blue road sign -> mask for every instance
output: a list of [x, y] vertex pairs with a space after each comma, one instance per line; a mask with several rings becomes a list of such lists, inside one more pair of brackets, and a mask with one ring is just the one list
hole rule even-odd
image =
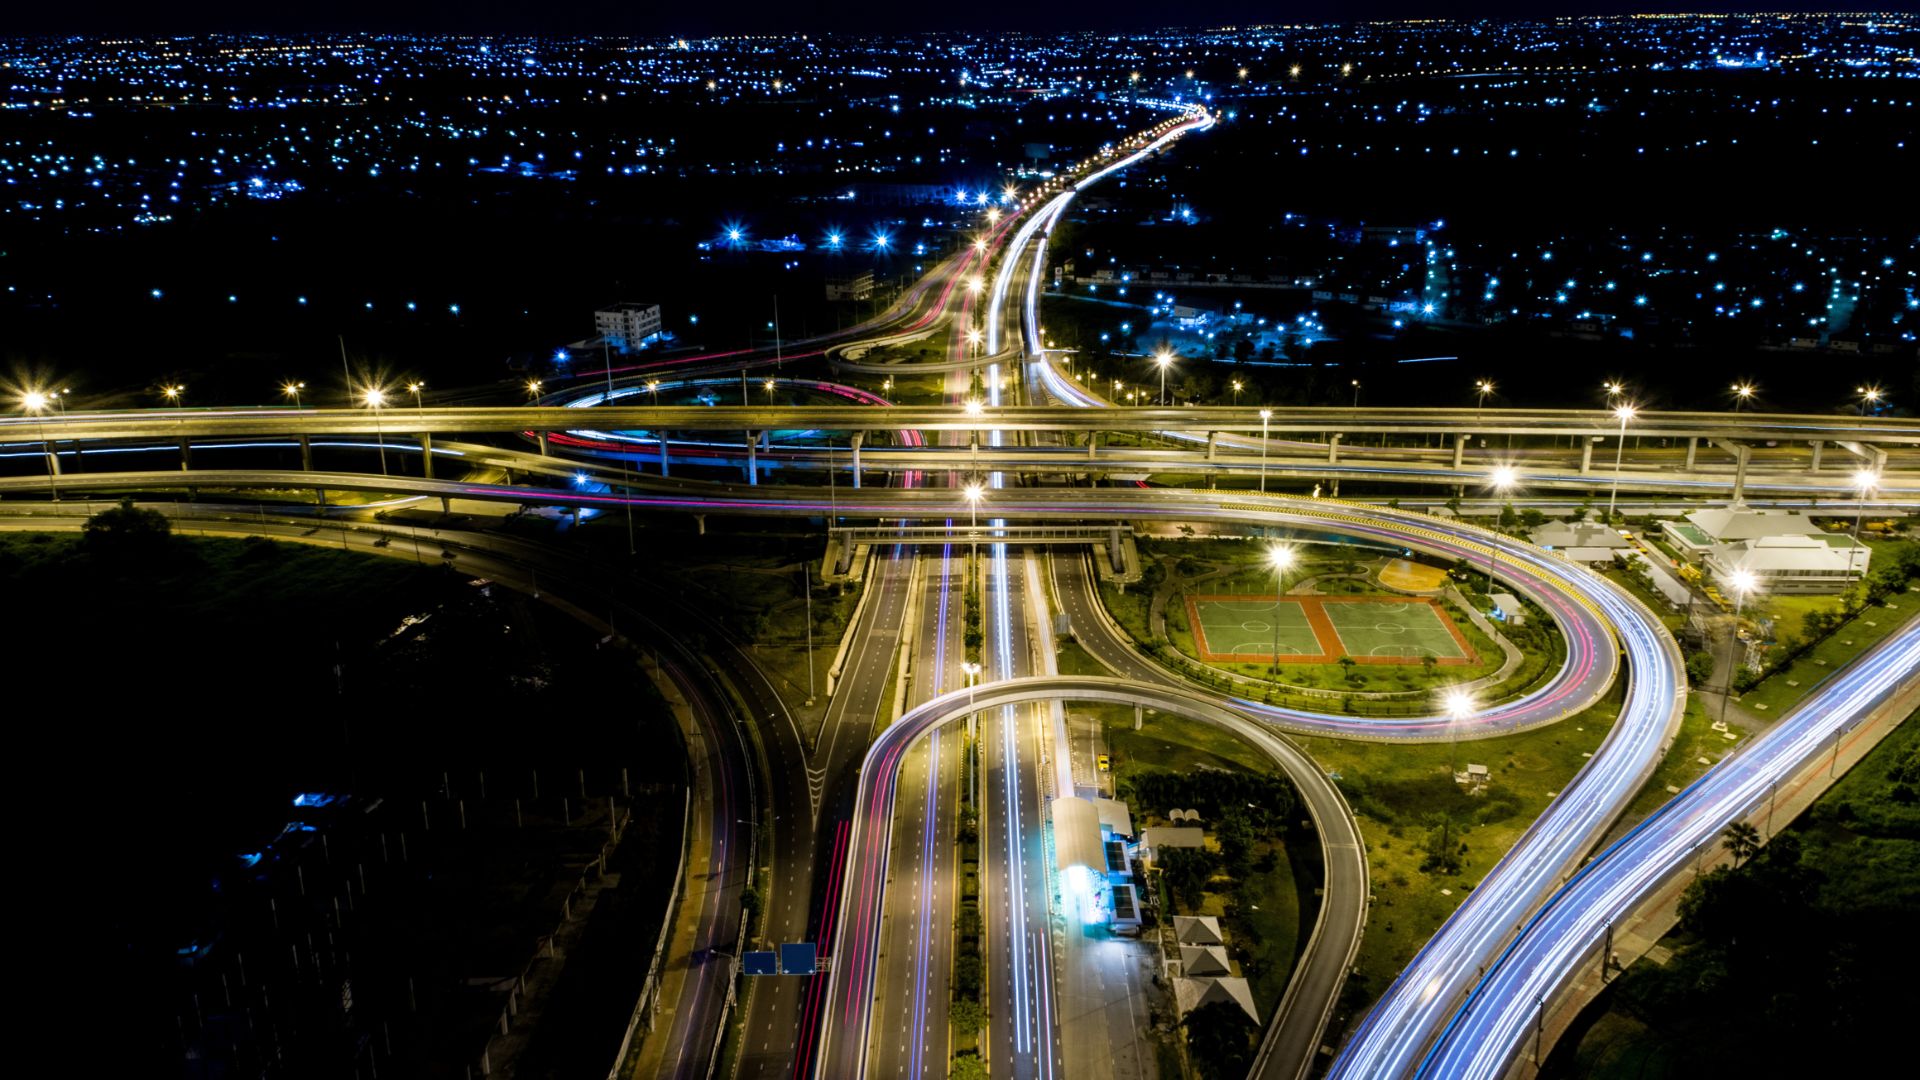
[[779, 973], [776, 953], [771, 951], [748, 951], [743, 954], [743, 970], [746, 975], [753, 976], [766, 975], [771, 976]]
[[816, 945], [812, 943], [784, 943], [779, 946], [781, 974], [790, 975], [812, 975], [816, 970]]

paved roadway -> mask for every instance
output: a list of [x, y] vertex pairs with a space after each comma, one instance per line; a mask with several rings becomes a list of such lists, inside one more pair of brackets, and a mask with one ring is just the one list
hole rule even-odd
[[[1548, 900], [1491, 968], [1430, 1053], [1416, 1063], [1418, 1076], [1492, 1079], [1502, 1076], [1523, 1054], [1545, 1001], [1553, 1001], [1598, 954], [1608, 929], [1668, 881], [1693, 866], [1702, 847], [1716, 843], [1730, 821], [1759, 815], [1777, 789], [1795, 776], [1827, 768], [1829, 754], [1837, 754], [1836, 741], [1877, 706], [1899, 693], [1911, 693], [1920, 674], [1920, 619], [1914, 620], [1820, 685], [1791, 712], [1709, 772], [1593, 860]], [[1379, 1075], [1336, 1067], [1336, 1075]]]
[[[1322, 941], [1335, 960], [1329, 969], [1316, 959], [1308, 966], [1335, 978], [1365, 917], [1366, 877], [1364, 851], [1345, 805], [1308, 758], [1269, 730], [1195, 692], [1104, 677], [1043, 677], [991, 682], [973, 690], [959, 689], [908, 712], [873, 744], [861, 773], [859, 807], [848, 844], [849, 885], [843, 897], [827, 1013], [830, 1022], [820, 1067], [821, 1076], [861, 1076], [864, 1044], [852, 1034], [868, 1025], [865, 1006], [878, 961], [876, 924], [887, 897], [887, 859], [893, 845], [889, 834], [902, 759], [930, 733], [977, 710], [985, 719], [1009, 709], [1020, 711], [1036, 701], [1084, 700], [1146, 706], [1220, 725], [1266, 752], [1299, 783], [1313, 815], [1325, 824], [1322, 837], [1329, 863], [1327, 913], [1309, 953], [1317, 958]], [[1063, 1063], [1017, 1054], [1011, 1061], [995, 1057], [995, 1075], [1064, 1076]], [[1044, 986], [1052, 977], [1043, 967], [1051, 961], [1044, 931], [1034, 930], [1030, 960]], [[1035, 1026], [1054, 1023], [1044, 998], [1027, 1001], [1023, 1010]], [[996, 1009], [1023, 1009], [1018, 1001], [1002, 1002], [999, 995], [1019, 992], [1018, 981], [1004, 987], [995, 974]], [[983, 740], [991, 746], [997, 735], [983, 725]], [[1315, 1022], [1300, 1036], [1311, 1043]], [[1019, 893], [1018, 883], [1009, 883], [1010, 895]], [[1031, 1027], [1026, 1037], [1039, 1042]], [[1036, 740], [1019, 738], [1030, 748]], [[997, 845], [985, 839], [985, 851]]]
[[[813, 430], [850, 431], [975, 431], [987, 426], [1010, 431], [1153, 431], [1259, 433], [1263, 426], [1257, 406], [1155, 406], [1084, 409], [1054, 405], [1004, 405], [982, 416], [953, 405], [654, 406], [617, 404], [595, 414], [596, 426], [621, 430], [713, 431]], [[581, 426], [581, 413], [563, 406], [481, 406], [361, 409], [263, 407], [237, 408], [74, 411], [61, 416], [0, 416], [0, 442], [29, 447], [44, 440], [106, 440], [228, 439], [259, 436], [502, 433], [567, 431]], [[1374, 407], [1291, 407], [1273, 409], [1266, 430], [1275, 434], [1513, 435], [1517, 437], [1611, 437], [1619, 432], [1613, 413], [1597, 409], [1470, 409]], [[1636, 437], [1847, 442], [1889, 446], [1920, 446], [1920, 419], [1815, 414], [1646, 412], [1637, 413], [1627, 432]]]

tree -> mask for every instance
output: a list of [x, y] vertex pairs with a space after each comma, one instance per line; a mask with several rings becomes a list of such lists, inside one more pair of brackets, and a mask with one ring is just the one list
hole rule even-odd
[[1733, 857], [1736, 868], [1760, 850], [1761, 842], [1758, 830], [1751, 823], [1736, 821], [1726, 827], [1723, 844]]
[[1169, 848], [1156, 854], [1156, 861], [1170, 890], [1185, 908], [1196, 910], [1200, 907], [1206, 886], [1213, 876], [1215, 869], [1214, 855], [1201, 848]]
[[949, 1075], [952, 1080], [987, 1080], [989, 1074], [980, 1058], [973, 1054], [956, 1055], [952, 1060]]
[[140, 555], [153, 553], [164, 547], [171, 533], [171, 521], [161, 512], [136, 507], [132, 498], [122, 498], [117, 507], [91, 516], [83, 527], [83, 544], [87, 550], [102, 554], [123, 555]]
[[1522, 526], [1529, 529], [1538, 527], [1545, 523], [1545, 514], [1538, 509], [1529, 507], [1519, 511], [1519, 519]]
[[953, 984], [956, 997], [977, 997], [983, 981], [983, 966], [981, 958], [975, 953], [962, 953], [955, 961], [953, 967]]
[[1195, 1009], [1184, 1019], [1189, 1053], [1197, 1071], [1206, 1080], [1242, 1080], [1250, 1070], [1254, 1053], [1252, 1041], [1256, 1025], [1237, 1004], [1226, 1002], [1211, 1002]]
[[1437, 657], [1429, 652], [1421, 657], [1421, 662], [1424, 675], [1430, 678], [1434, 675], [1437, 664]]
[[1700, 651], [1688, 655], [1686, 659], [1686, 671], [1691, 682], [1696, 686], [1704, 686], [1712, 677], [1715, 665], [1711, 652]]
[[1512, 503], [1509, 502], [1503, 505], [1499, 513], [1498, 524], [1503, 529], [1510, 529], [1519, 523], [1519, 515]]
[[981, 1004], [973, 998], [956, 998], [951, 1003], [949, 1013], [950, 1022], [955, 1031], [971, 1034], [986, 1026], [987, 1022], [987, 1013]]

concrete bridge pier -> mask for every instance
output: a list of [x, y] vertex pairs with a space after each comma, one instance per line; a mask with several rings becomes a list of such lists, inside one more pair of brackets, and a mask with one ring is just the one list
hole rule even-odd
[[1219, 432], [1215, 431], [1209, 431], [1207, 437], [1206, 460], [1214, 460], [1217, 458]]
[[430, 433], [422, 432], [418, 436], [422, 462], [423, 476], [428, 479], [434, 479], [432, 437]]
[[301, 466], [303, 471], [313, 471], [312, 449], [309, 435], [302, 434], [298, 438], [300, 450]]
[[851, 436], [852, 486], [856, 489], [861, 488], [861, 459], [860, 455], [865, 432], [856, 431]]
[[[1327, 459], [1329, 464], [1338, 464], [1340, 445], [1344, 433], [1332, 433], [1329, 438]], [[1456, 468], [1459, 463], [1456, 459]]]
[[1594, 442], [1592, 438], [1586, 438], [1582, 444], [1579, 472], [1584, 475], [1591, 472], [1592, 456]]
[[1811, 448], [1811, 460], [1809, 468], [1810, 472], [1820, 472], [1824, 440], [1812, 440], [1810, 444]]
[[1735, 456], [1736, 468], [1735, 477], [1731, 493], [1733, 505], [1738, 506], [1743, 503], [1744, 483], [1752, 448], [1738, 441], [1715, 439], [1714, 444]]
[[191, 455], [190, 440], [184, 438], [179, 440], [180, 462], [181, 472], [189, 471], [191, 467]]
[[538, 451], [541, 456], [550, 456], [550, 448], [548, 434], [546, 431], [536, 432]]
[[659, 462], [662, 478], [669, 476], [670, 471], [667, 433], [663, 429], [659, 434]]
[[1690, 471], [1694, 470], [1699, 439], [1696, 435], [1688, 438], [1684, 470]]
[[1121, 530], [1117, 525], [1108, 529], [1107, 551], [1111, 568], [1116, 573], [1122, 573], [1125, 569], [1124, 550]]
[[1454, 453], [1452, 466], [1455, 470], [1463, 468], [1464, 462], [1464, 452], [1471, 436], [1466, 434], [1455, 435]]
[[758, 479], [757, 456], [759, 433], [747, 430], [746, 437], [748, 456], [746, 470], [748, 483], [757, 487]]
[[696, 535], [704, 536], [706, 532], [705, 525], [706, 515], [702, 514], [693, 514], [696, 525]]

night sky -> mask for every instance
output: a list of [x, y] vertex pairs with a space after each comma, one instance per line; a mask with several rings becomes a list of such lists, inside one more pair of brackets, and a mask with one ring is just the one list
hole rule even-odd
[[[189, 33], [213, 31], [320, 32], [374, 31], [586, 34], [617, 33], [702, 35], [777, 31], [1052, 30], [1105, 30], [1185, 25], [1208, 26], [1422, 17], [1545, 17], [1561, 15], [1755, 10], [1753, 6], [1694, 2], [1559, 0], [1502, 3], [1497, 0], [1301, 0], [1289, 3], [1257, 0], [1104, 0], [1100, 4], [1023, 5], [1017, 8], [991, 4], [933, 5], [885, 0], [742, 0], [706, 5], [669, 4], [639, 0], [583, 0], [542, 4], [519, 0], [331, 0], [322, 4], [274, 4], [253, 0], [191, 0], [171, 5], [135, 0], [74, 0], [13, 6], [0, 30], [7, 35], [49, 33], [107, 36], [123, 33]], [[1920, 0], [1873, 0], [1872, 10], [1915, 10]], [[1791, 9], [1775, 3], [1763, 10]]]

